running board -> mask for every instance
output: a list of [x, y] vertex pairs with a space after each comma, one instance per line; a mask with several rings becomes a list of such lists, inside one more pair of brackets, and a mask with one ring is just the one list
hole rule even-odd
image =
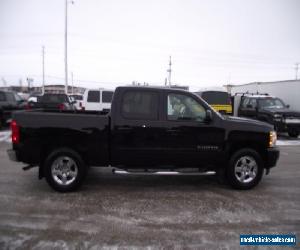
[[215, 175], [216, 173], [215, 171], [199, 172], [186, 172], [168, 171], [146, 172], [148, 171], [142, 172], [129, 172], [125, 170], [118, 170], [114, 169], [111, 171], [115, 174], [132, 175], [180, 175], [197, 176], [206, 176]]

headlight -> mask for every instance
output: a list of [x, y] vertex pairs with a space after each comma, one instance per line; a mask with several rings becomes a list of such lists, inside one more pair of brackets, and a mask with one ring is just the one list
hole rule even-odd
[[276, 146], [277, 136], [276, 132], [275, 131], [271, 131], [270, 133], [269, 131], [269, 147], [273, 147]]

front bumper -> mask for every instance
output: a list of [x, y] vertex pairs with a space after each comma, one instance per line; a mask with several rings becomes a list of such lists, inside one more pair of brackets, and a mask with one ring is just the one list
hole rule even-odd
[[270, 168], [275, 167], [276, 164], [279, 158], [280, 154], [279, 148], [275, 147], [273, 148], [268, 148], [267, 151], [266, 168]]
[[7, 153], [10, 160], [13, 161], [18, 162], [18, 158], [15, 150], [11, 149], [10, 149], [6, 151], [8, 152]]
[[296, 122], [286, 121], [288, 122], [275, 122], [274, 124], [277, 129], [277, 131], [282, 132], [286, 132], [292, 130], [294, 130], [300, 132], [300, 123]]

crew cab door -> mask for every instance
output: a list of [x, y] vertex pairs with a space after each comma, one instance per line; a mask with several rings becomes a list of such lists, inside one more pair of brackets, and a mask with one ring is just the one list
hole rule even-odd
[[152, 166], [160, 163], [162, 153], [161, 149], [162, 133], [163, 124], [159, 118], [160, 114], [159, 110], [161, 99], [161, 92], [151, 89], [139, 88], [120, 88], [118, 95], [114, 98], [114, 102], [119, 104], [112, 108], [111, 149], [111, 158], [113, 166], [122, 165], [131, 168], [135, 167], [140, 168], [148, 166]]
[[215, 117], [210, 121], [206, 121], [206, 110], [209, 109], [207, 106], [194, 96], [187, 93], [170, 92], [166, 92], [164, 96], [165, 123], [166, 123], [163, 136], [162, 147], [164, 150], [164, 157], [165, 161], [172, 165], [183, 167], [199, 167], [215, 163], [222, 159], [223, 146], [225, 134], [225, 130], [220, 123], [219, 117]]
[[256, 118], [257, 114], [257, 102], [255, 98], [243, 97], [241, 101], [241, 103], [239, 109], [238, 116], [250, 118]]

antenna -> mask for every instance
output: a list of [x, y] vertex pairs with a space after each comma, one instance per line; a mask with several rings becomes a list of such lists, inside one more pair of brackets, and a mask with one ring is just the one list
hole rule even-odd
[[299, 79], [298, 78], [298, 75], [299, 63], [295, 63], [295, 80]]

